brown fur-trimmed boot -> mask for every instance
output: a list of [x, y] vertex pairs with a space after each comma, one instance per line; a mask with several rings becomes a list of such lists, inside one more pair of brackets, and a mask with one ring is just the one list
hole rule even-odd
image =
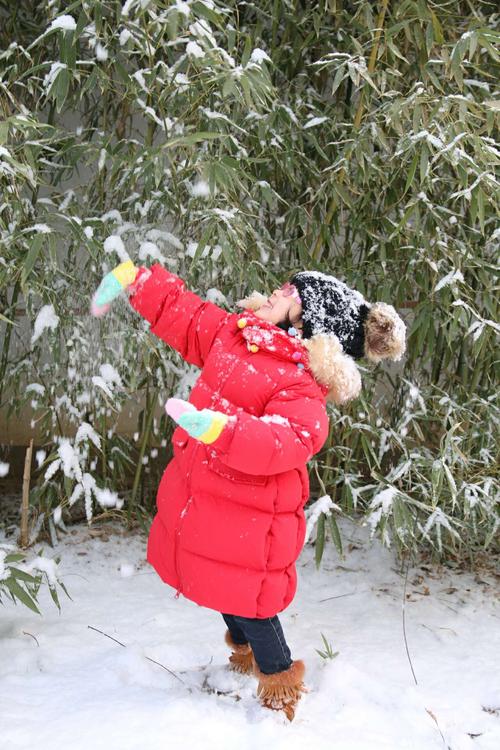
[[250, 644], [235, 644], [228, 629], [225, 634], [225, 640], [228, 646], [232, 649], [232, 653], [229, 658], [229, 666], [231, 670], [243, 674], [253, 674], [253, 653]]
[[283, 710], [289, 721], [293, 720], [296, 707], [302, 693], [307, 692], [303, 680], [305, 672], [305, 666], [302, 660], [297, 660], [286, 670], [271, 674], [263, 674], [254, 662], [254, 673], [258, 680], [257, 695], [264, 707], [274, 710]]

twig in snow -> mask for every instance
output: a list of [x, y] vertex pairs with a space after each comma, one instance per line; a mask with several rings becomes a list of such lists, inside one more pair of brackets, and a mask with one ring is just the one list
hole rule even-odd
[[[410, 554], [408, 554], [408, 559], [406, 568], [403, 592], [402, 615], [402, 620], [403, 634], [406, 652], [414, 680], [416, 686], [418, 683], [413, 666], [410, 655], [408, 645], [406, 633], [405, 614], [406, 596], [406, 592], [410, 562]], [[417, 516], [415, 513], [415, 521], [412, 533], [412, 537], [414, 534], [417, 520]]]
[[[418, 686], [417, 680], [411, 659], [406, 635], [405, 618], [406, 592], [409, 571], [410, 563], [410, 554], [408, 554], [408, 559], [406, 568], [403, 592], [402, 617], [403, 633], [406, 651], [413, 677], [416, 685]], [[439, 732], [446, 750], [452, 750], [452, 748], [448, 745], [442, 732], [436, 717], [430, 709], [424, 708], [434, 721]], [[417, 521], [417, 516], [415, 513], [415, 520], [412, 533], [413, 536], [414, 534]]]
[[363, 593], [361, 592], [350, 592], [352, 593], [347, 593], [330, 597], [320, 600], [319, 599], [319, 603], [335, 599], [351, 596], [357, 593]]
[[431, 717], [434, 721], [439, 732], [446, 750], [452, 750], [451, 746], [447, 743], [443, 734], [439, 726], [439, 724], [436, 717], [433, 712], [429, 709], [425, 708], [425, 710]]
[[[192, 692], [191, 688], [173, 671], [164, 665], [149, 657], [145, 656], [146, 659], [155, 664], [161, 667], [178, 680], [184, 685], [185, 685], [189, 692]], [[107, 637], [115, 642], [126, 649], [126, 645], [121, 642], [115, 638], [100, 630], [92, 626], [88, 625], [88, 628], [93, 630]]]
[[124, 644], [113, 637], [102, 631], [92, 626], [88, 625], [88, 628], [93, 630], [107, 637], [115, 642], [119, 645], [125, 648], [125, 644]]
[[22, 631], [23, 633], [24, 634], [32, 637], [35, 641], [37, 645], [37, 646], [41, 646], [40, 645], [36, 637], [32, 634], [26, 631]]

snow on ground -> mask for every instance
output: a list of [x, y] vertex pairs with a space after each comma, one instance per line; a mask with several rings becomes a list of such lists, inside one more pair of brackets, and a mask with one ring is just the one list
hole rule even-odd
[[[56, 549], [45, 548], [46, 556], [62, 555], [60, 571], [74, 601], [69, 601], [61, 591], [62, 611], [59, 615], [45, 589], [41, 596], [43, 618], [10, 603], [0, 610], [0, 736], [2, 750], [56, 750], [67, 747], [77, 750], [174, 750], [178, 748], [244, 750], [260, 747], [293, 750], [311, 747], [317, 750], [497, 750], [500, 746], [500, 631], [493, 576], [410, 568], [406, 612], [408, 646], [418, 683], [415, 687], [406, 653], [402, 630], [403, 576], [394, 563], [392, 553], [369, 541], [367, 529], [348, 522], [343, 524], [344, 540], [351, 545], [343, 561], [328, 548], [321, 571], [315, 571], [312, 546], [306, 547], [299, 561], [299, 594], [281, 618], [294, 657], [306, 660], [309, 693], [301, 700], [294, 723], [260, 707], [255, 698], [255, 678], [228, 673], [223, 621], [219, 614], [175, 596], [144, 561], [146, 537], [100, 526], [90, 530], [84, 525], [72, 528]], [[340, 655], [325, 662], [314, 650], [323, 648], [321, 632]], [[126, 644], [125, 648], [87, 627], [91, 625]], [[148, 656], [176, 672], [177, 678], [144, 657]]]

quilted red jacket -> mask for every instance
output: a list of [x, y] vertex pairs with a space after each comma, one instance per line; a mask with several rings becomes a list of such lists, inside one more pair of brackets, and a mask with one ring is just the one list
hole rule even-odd
[[256, 618], [268, 618], [287, 608], [294, 596], [297, 583], [295, 562], [303, 546], [305, 534], [304, 505], [310, 495], [306, 463], [322, 446], [328, 434], [328, 420], [325, 405], [325, 388], [316, 382], [308, 368], [307, 353], [301, 342], [273, 324], [259, 319], [249, 310], [239, 314], [230, 314], [186, 289], [182, 280], [156, 263], [130, 299], [132, 305], [151, 325], [151, 331], [177, 350], [186, 361], [201, 367], [201, 373], [188, 399], [199, 409], [208, 408], [234, 415], [217, 440], [209, 445], [202, 444], [178, 426], [173, 435], [173, 458], [166, 467], [157, 492], [157, 512], [149, 534], [147, 558], [163, 580], [192, 601], [221, 612]]

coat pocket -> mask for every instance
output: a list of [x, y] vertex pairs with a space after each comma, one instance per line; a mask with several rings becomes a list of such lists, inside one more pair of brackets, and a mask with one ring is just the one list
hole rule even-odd
[[220, 476], [238, 483], [253, 485], [265, 485], [269, 478], [265, 475], [259, 475], [249, 474], [232, 468], [228, 466], [215, 456], [209, 458], [208, 465], [209, 469]]

